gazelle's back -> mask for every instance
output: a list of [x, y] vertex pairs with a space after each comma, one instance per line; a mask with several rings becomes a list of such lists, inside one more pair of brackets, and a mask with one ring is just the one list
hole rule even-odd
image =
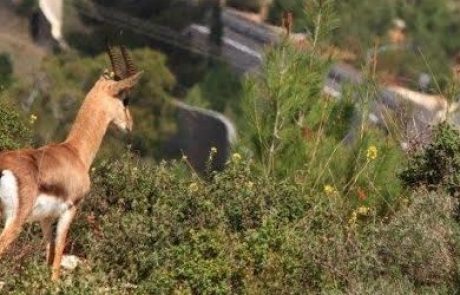
[[[44, 195], [56, 198], [62, 201], [76, 203], [89, 191], [90, 183], [88, 174], [75, 149], [70, 144], [58, 144], [48, 145], [38, 149], [32, 149], [13, 151], [0, 153], [0, 171], [10, 171], [17, 180], [19, 188], [26, 183], [30, 186], [36, 186], [29, 189], [37, 190], [35, 196]], [[19, 189], [19, 198], [22, 197]]]

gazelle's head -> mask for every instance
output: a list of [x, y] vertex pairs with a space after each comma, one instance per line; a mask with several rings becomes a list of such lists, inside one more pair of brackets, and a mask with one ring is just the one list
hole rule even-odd
[[103, 106], [104, 111], [109, 117], [109, 121], [120, 130], [126, 132], [130, 132], [133, 126], [133, 122], [129, 108], [130, 96], [130, 90], [135, 86], [136, 86], [143, 72], [139, 72], [132, 76], [118, 81], [112, 79], [104, 75], [97, 81], [95, 86], [93, 89], [98, 92], [97, 96], [98, 104]]
[[133, 126], [133, 122], [131, 114], [129, 110], [130, 95], [131, 89], [138, 84], [143, 72], [139, 72], [135, 67], [124, 46], [120, 46], [120, 52], [116, 51], [109, 44], [108, 48], [108, 52], [112, 65], [112, 71], [105, 71], [94, 87], [94, 90], [98, 92], [99, 103], [102, 101], [105, 111], [108, 115], [111, 123], [115, 125], [120, 131], [130, 132]]

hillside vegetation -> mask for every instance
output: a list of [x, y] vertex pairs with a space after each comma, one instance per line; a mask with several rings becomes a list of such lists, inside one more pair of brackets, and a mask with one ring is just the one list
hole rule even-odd
[[[228, 84], [219, 80], [230, 79], [225, 68], [217, 68], [189, 93], [188, 98], [224, 111], [228, 107], [239, 121], [239, 140], [222, 172], [209, 171], [209, 177], [203, 178], [191, 169], [187, 157], [167, 162], [153, 159], [161, 137], [173, 128], [167, 102], [177, 81], [167, 68], [164, 56], [150, 48], [133, 50], [134, 60], [146, 71], [144, 79], [134, 95], [133, 111], [139, 129], [130, 145], [125, 146], [123, 139], [108, 137], [109, 142], [118, 143], [114, 150], [107, 143], [91, 171], [93, 186], [70, 229], [66, 252], [81, 257], [82, 263], [73, 271], [65, 271], [59, 283], [50, 283], [50, 270], [45, 261], [39, 225], [29, 225], [0, 262], [0, 293], [7, 294], [171, 294], [455, 294], [460, 288], [460, 234], [458, 189], [460, 185], [460, 136], [456, 129], [444, 123], [433, 128], [432, 143], [405, 153], [400, 147], [397, 116], [388, 113], [389, 130], [385, 131], [367, 121], [369, 107], [376, 90], [371, 77], [360, 87], [348, 86], [340, 100], [331, 99], [321, 91], [330, 61], [322, 58], [321, 50], [328, 42], [333, 23], [314, 23], [312, 39], [319, 41], [308, 52], [284, 42], [268, 50], [261, 73], [246, 76], [239, 81], [233, 77]], [[0, 92], [0, 150], [33, 146], [51, 139], [62, 138], [82, 98], [104, 66], [104, 57], [77, 57], [71, 54], [56, 55], [44, 61], [43, 68], [52, 82], [29, 108], [17, 102], [16, 95], [23, 95], [24, 87], [18, 80]], [[223, 93], [225, 98], [231, 99], [231, 90], [219, 85], [233, 85], [240, 101], [211, 100], [214, 93]], [[318, 15], [331, 16], [333, 6], [316, 6]], [[209, 155], [210, 163], [217, 151], [213, 148]]]
[[[380, 131], [364, 123], [359, 127], [360, 133], [348, 146], [341, 141], [342, 124], [350, 123], [346, 103], [328, 100], [317, 93], [320, 78], [306, 85], [295, 69], [305, 57], [314, 75], [321, 73], [321, 63], [312, 52], [308, 57], [287, 45], [274, 50], [268, 61], [264, 80], [248, 80], [245, 90], [249, 97], [245, 112], [253, 126], [245, 132], [254, 145], [242, 146], [232, 156], [225, 171], [203, 180], [190, 170], [185, 159], [170, 163], [152, 163], [140, 159], [129, 151], [114, 159], [101, 159], [92, 171], [94, 185], [71, 231], [67, 251], [82, 257], [83, 262], [74, 272], [66, 274], [56, 287], [49, 282], [49, 271], [45, 264], [37, 226], [30, 226], [1, 263], [2, 291], [20, 294], [33, 290], [38, 294], [46, 292], [72, 294], [96, 293], [125, 294], [168, 293], [183, 294], [300, 294], [313, 292], [402, 294], [426, 292], [451, 293], [459, 288], [459, 225], [455, 218], [459, 203], [442, 182], [429, 186], [410, 184], [404, 189], [397, 173], [405, 168], [406, 157], [389, 136], [384, 141]], [[8, 121], [9, 127], [1, 139], [2, 146], [11, 147], [27, 143], [27, 129], [25, 125], [31, 124], [10, 111], [0, 113], [1, 127]], [[445, 157], [456, 159], [460, 154], [458, 133], [441, 133], [436, 148]], [[298, 112], [293, 106], [308, 98], [311, 111], [304, 114], [304, 128], [294, 128]], [[278, 135], [257, 128], [257, 112], [272, 116], [265, 118], [264, 126], [272, 126]], [[412, 165], [406, 174], [427, 167]], [[276, 153], [272, 153], [266, 142], [273, 143]], [[276, 109], [259, 109], [264, 103]], [[289, 144], [294, 138], [298, 143], [291, 148]], [[283, 75], [271, 75], [280, 70], [285, 70]], [[264, 96], [276, 101], [259, 101]], [[284, 122], [281, 127], [276, 127], [280, 119]], [[277, 99], [275, 93], [285, 93]]]

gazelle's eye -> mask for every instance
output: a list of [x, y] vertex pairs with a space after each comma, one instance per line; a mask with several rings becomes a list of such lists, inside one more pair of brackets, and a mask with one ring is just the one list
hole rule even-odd
[[129, 105], [130, 100], [129, 96], [126, 96], [123, 100], [123, 104], [125, 107]]

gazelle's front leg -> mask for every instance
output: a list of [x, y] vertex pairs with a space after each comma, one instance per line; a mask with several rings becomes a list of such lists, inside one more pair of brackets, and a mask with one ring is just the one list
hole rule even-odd
[[64, 249], [65, 245], [65, 242], [70, 225], [76, 213], [77, 208], [76, 206], [72, 206], [63, 213], [60, 217], [57, 225], [56, 234], [54, 253], [54, 258], [52, 268], [52, 275], [51, 279], [54, 281], [58, 280], [60, 273], [60, 267]]

